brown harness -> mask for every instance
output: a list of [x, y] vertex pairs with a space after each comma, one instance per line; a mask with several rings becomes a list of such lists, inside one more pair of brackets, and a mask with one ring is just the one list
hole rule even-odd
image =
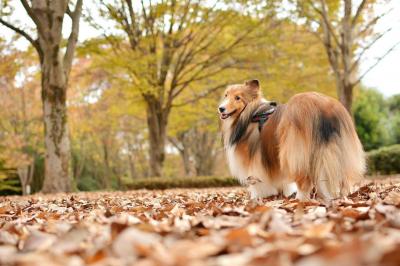
[[266, 123], [270, 116], [274, 113], [275, 109], [276, 108], [273, 108], [267, 111], [254, 114], [251, 121], [257, 123], [258, 123], [258, 128], [260, 132], [263, 126], [265, 122]]

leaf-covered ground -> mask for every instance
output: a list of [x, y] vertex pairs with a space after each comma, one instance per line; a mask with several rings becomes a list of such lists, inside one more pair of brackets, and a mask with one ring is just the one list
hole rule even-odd
[[347, 198], [336, 200], [328, 207], [315, 202], [300, 203], [293, 199], [272, 198], [257, 202], [250, 201], [244, 188], [183, 189], [160, 191], [109, 192], [48, 195], [38, 195], [30, 197], [0, 197], [0, 265], [190, 265], [359, 265], [400, 265], [400, 178], [391, 178], [386, 180], [369, 183]]

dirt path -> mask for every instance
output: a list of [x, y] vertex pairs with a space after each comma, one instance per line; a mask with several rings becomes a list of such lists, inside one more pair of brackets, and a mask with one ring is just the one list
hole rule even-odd
[[0, 197], [0, 265], [138, 265], [312, 265], [400, 265], [400, 178], [392, 178], [376, 181], [364, 186], [347, 198], [334, 201], [330, 208], [316, 202], [300, 203], [293, 199], [272, 198], [257, 202], [250, 201], [242, 188], [186, 189], [154, 191], [112, 192], [64, 194], [46, 196], [38, 195], [31, 197]]

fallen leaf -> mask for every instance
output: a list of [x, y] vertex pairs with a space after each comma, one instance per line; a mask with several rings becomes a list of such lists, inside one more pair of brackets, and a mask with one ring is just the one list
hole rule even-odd
[[24, 243], [23, 250], [24, 252], [35, 251], [40, 251], [45, 250], [52, 246], [55, 242], [56, 240], [56, 236], [54, 235], [38, 231], [33, 231], [28, 237]]
[[330, 222], [319, 224], [313, 225], [309, 225], [308, 228], [306, 228], [304, 232], [304, 236], [310, 238], [323, 238], [327, 237], [331, 235], [331, 232], [334, 226], [334, 222], [330, 221]]
[[384, 199], [384, 203], [389, 205], [393, 205], [397, 207], [400, 207], [400, 192], [396, 191], [391, 191]]
[[132, 227], [130, 227], [121, 232], [118, 236], [113, 243], [112, 248], [114, 254], [119, 257], [137, 257], [137, 246], [146, 247], [150, 247], [160, 242], [160, 237], [154, 233], [150, 233], [144, 232]]
[[229, 231], [225, 237], [228, 242], [232, 244], [237, 244], [241, 246], [251, 246], [252, 242], [252, 237], [248, 231], [247, 228], [239, 228], [237, 229], [233, 229]]

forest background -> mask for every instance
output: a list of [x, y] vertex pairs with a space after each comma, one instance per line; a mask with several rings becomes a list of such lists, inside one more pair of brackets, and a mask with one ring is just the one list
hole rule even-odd
[[[283, 103], [296, 93], [307, 91], [316, 91], [338, 98], [352, 114], [361, 140], [367, 152], [381, 148], [397, 152], [395, 157], [400, 158], [400, 132], [400, 94], [385, 96], [378, 91], [363, 84], [363, 79], [388, 55], [396, 50], [399, 39], [372, 60], [364, 58], [395, 26], [382, 27], [381, 21], [396, 11], [391, 1], [366, 0], [276, 1], [213, 1], [191, 0], [141, 1], [120, 0], [108, 1], [55, 1], [51, 4], [39, 0], [25, 1], [2, 1], [0, 7], [0, 192], [2, 194], [111, 189], [119, 190], [130, 188], [134, 181], [152, 177], [198, 179], [204, 176], [228, 177], [219, 128], [217, 106], [225, 86], [254, 78], [259, 78], [265, 98]], [[388, 161], [379, 161], [376, 165], [390, 165], [388, 172], [396, 171], [397, 162], [391, 154]], [[359, 67], [363, 59], [372, 63], [367, 67]], [[400, 84], [392, 84], [399, 89]]]

